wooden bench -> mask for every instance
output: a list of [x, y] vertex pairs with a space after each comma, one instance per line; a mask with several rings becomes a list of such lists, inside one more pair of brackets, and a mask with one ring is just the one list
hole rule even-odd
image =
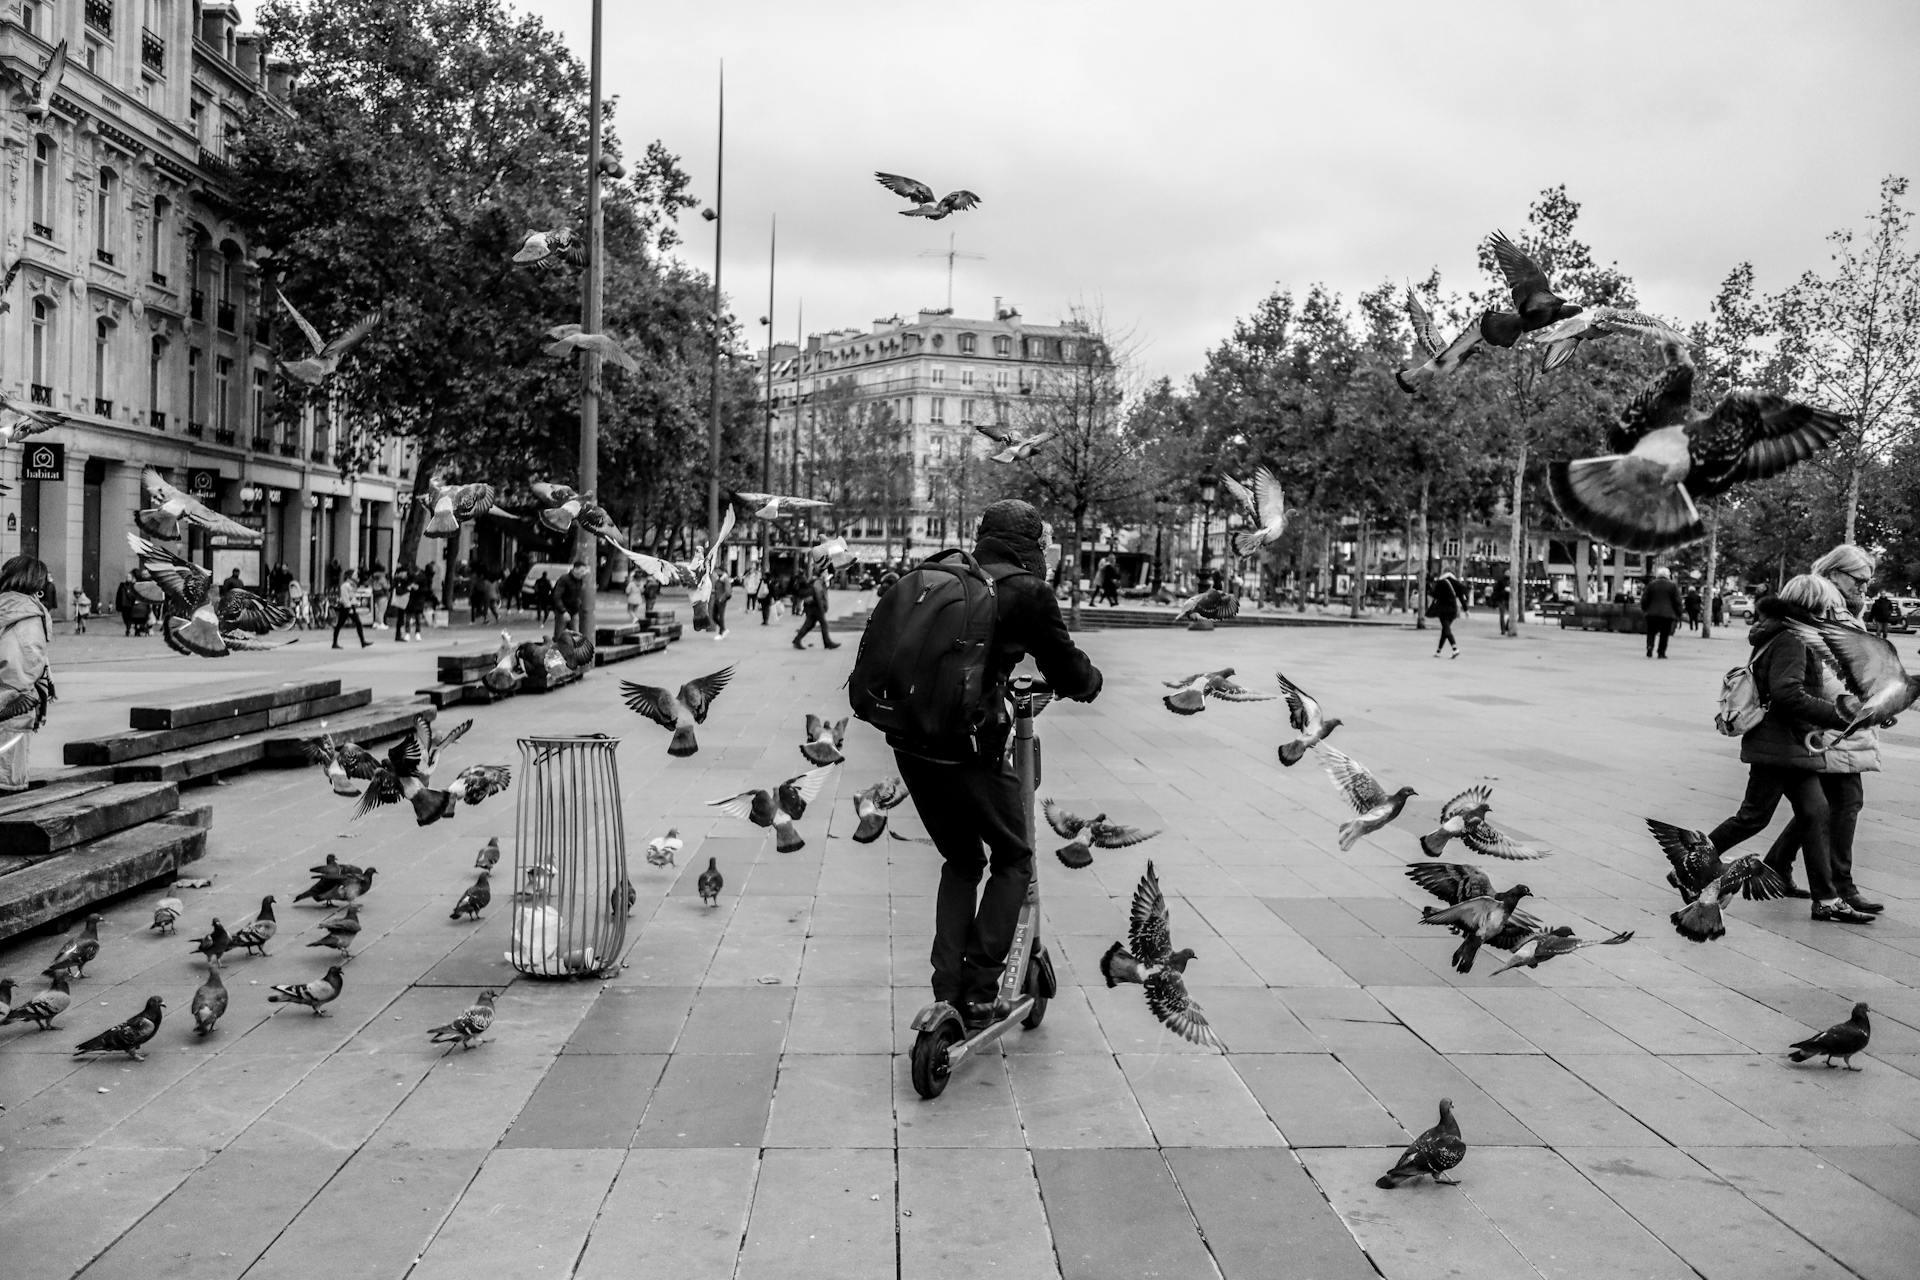
[[618, 647], [634, 643], [644, 634], [648, 632], [648, 626], [644, 621], [613, 625], [597, 625], [595, 629], [595, 646]]
[[496, 666], [498, 661], [498, 647], [482, 651], [458, 651], [439, 655], [436, 659], [436, 678], [443, 684], [465, 684], [478, 682], [485, 674]]
[[279, 765], [296, 765], [308, 763], [304, 745], [326, 733], [337, 742], [354, 742], [362, 745], [395, 739], [411, 731], [417, 716], [433, 722], [436, 713], [413, 702], [391, 699], [370, 705], [350, 715], [330, 719], [323, 724], [314, 721], [267, 732], [261, 739], [262, 757], [266, 762]]
[[68, 765], [109, 765], [175, 751], [305, 720], [333, 715], [366, 705], [373, 699], [370, 687], [337, 693], [339, 681], [331, 681], [337, 692], [331, 695], [169, 728], [133, 729], [120, 733], [66, 743], [62, 757]]
[[204, 855], [212, 813], [210, 805], [176, 811], [32, 862], [27, 866], [0, 876], [0, 940], [86, 909], [98, 902], [175, 872]]
[[191, 701], [166, 705], [136, 705], [129, 710], [129, 725], [136, 730], [175, 729], [333, 697], [342, 693], [341, 681], [333, 680], [299, 681], [201, 696]]
[[0, 814], [0, 849], [7, 858], [39, 859], [166, 815], [179, 807], [178, 789], [170, 783], [134, 783], [101, 786], [90, 784], [67, 788], [45, 788], [26, 794], [44, 797], [37, 804], [13, 806]]

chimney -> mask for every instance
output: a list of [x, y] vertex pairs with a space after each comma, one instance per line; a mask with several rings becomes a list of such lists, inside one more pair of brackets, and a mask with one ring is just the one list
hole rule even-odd
[[289, 100], [292, 92], [295, 77], [294, 66], [290, 59], [279, 57], [274, 57], [267, 60], [267, 85], [270, 96], [281, 101]]

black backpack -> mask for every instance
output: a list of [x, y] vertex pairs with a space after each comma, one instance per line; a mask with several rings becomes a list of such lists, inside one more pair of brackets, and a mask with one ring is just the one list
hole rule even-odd
[[997, 620], [997, 581], [1025, 570], [1010, 566], [984, 569], [969, 553], [949, 548], [908, 571], [877, 600], [865, 627], [849, 682], [850, 707], [855, 716], [882, 731], [893, 745], [939, 758], [971, 758], [978, 755], [980, 730], [998, 717], [1000, 690], [989, 686], [987, 671]]

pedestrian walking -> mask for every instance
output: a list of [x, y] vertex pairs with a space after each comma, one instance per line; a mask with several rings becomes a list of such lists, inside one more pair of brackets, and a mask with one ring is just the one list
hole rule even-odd
[[757, 565], [750, 568], [741, 580], [741, 585], [745, 607], [751, 611], [758, 608], [759, 599], [765, 583], [765, 579], [761, 569]]
[[432, 587], [432, 565], [422, 567], [412, 583], [403, 620], [410, 640], [417, 642], [423, 641], [424, 622], [428, 611], [439, 605]]
[[[394, 597], [394, 583], [384, 567], [376, 565], [369, 576], [367, 584], [369, 590], [371, 605], [370, 610], [375, 630], [387, 630], [389, 626], [389, 611]], [[399, 613], [396, 609], [394, 621]]]
[[803, 571], [796, 575], [794, 589], [798, 610], [804, 614], [804, 623], [791, 641], [795, 648], [805, 648], [804, 637], [817, 625], [820, 631], [823, 648], [831, 650], [840, 646], [831, 640], [827, 618], [828, 602], [828, 591], [825, 571], [821, 569], [810, 573]]
[[356, 577], [350, 570], [341, 577], [335, 601], [335, 620], [332, 639], [332, 648], [340, 649], [339, 639], [342, 628], [349, 622], [353, 625], [362, 647], [368, 647], [371, 642], [366, 638], [360, 611], [363, 600], [363, 591]]
[[1459, 650], [1452, 628], [1453, 621], [1466, 613], [1463, 583], [1449, 570], [1443, 570], [1430, 584], [1426, 614], [1440, 623], [1440, 634], [1433, 656], [1438, 657], [1443, 647], [1451, 647], [1451, 658], [1458, 658]]
[[1511, 594], [1508, 582], [1504, 577], [1496, 582], [1486, 602], [1496, 610], [1499, 634], [1505, 635], [1509, 630], [1509, 617], [1511, 602]]
[[536, 579], [531, 589], [530, 595], [536, 623], [543, 624], [553, 609], [555, 588], [544, 569]]
[[310, 598], [304, 587], [297, 578], [290, 578], [287, 589], [288, 607], [296, 626], [301, 629], [310, 629], [316, 625], [312, 610]]
[[1725, 610], [1725, 600], [1723, 594], [1716, 591], [1712, 598], [1710, 612], [1710, 621], [1712, 626], [1724, 626]]
[[1104, 598], [1110, 607], [1117, 607], [1119, 603], [1118, 593], [1120, 574], [1115, 559], [1111, 554], [1103, 558], [1096, 572], [1096, 590], [1095, 603]]
[[50, 581], [46, 565], [36, 558], [18, 554], [0, 565], [0, 697], [25, 694], [35, 699], [35, 706], [0, 721], [0, 793], [24, 791], [29, 785], [29, 760], [33, 736], [44, 725], [54, 688], [46, 651], [51, 639], [51, 615], [44, 601]]
[[1689, 587], [1683, 601], [1683, 607], [1690, 631], [1697, 631], [1700, 626], [1703, 602], [1698, 587]]
[[1867, 613], [1867, 619], [1874, 633], [1881, 639], [1886, 639], [1889, 629], [1899, 618], [1898, 608], [1883, 589], [1876, 596]]
[[1646, 585], [1641, 602], [1646, 628], [1646, 657], [1664, 660], [1667, 656], [1668, 641], [1676, 628], [1682, 613], [1683, 605], [1678, 588], [1671, 578], [1671, 570], [1664, 565], [1654, 570], [1654, 578]]
[[591, 585], [588, 581], [588, 567], [584, 561], [576, 560], [567, 575], [560, 580], [553, 593], [553, 606], [556, 628], [563, 626], [579, 632], [583, 624], [585, 596]]
[[710, 612], [715, 641], [725, 639], [728, 633], [725, 620], [726, 608], [732, 594], [737, 579], [731, 579], [723, 572], [715, 574], [710, 602]]

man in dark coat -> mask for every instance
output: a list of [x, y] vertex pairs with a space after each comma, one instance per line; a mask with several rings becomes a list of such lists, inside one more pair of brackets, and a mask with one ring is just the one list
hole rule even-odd
[[1690, 630], [1698, 630], [1700, 624], [1703, 604], [1702, 598], [1698, 588], [1689, 588], [1684, 598], [1684, 609]]
[[[1033, 850], [1028, 837], [1020, 785], [1005, 755], [1012, 722], [1003, 698], [995, 700], [1000, 713], [979, 734], [977, 751], [939, 751], [940, 759], [929, 758], [926, 748], [893, 742], [898, 769], [944, 862], [936, 899], [935, 934], [930, 955], [933, 995], [955, 1006], [975, 1027], [991, 1020], [998, 980], [1033, 873]], [[1040, 515], [1028, 502], [1004, 499], [987, 507], [979, 526], [975, 555], [982, 568], [996, 580], [996, 627], [985, 674], [990, 688], [1003, 689], [1012, 669], [1030, 653], [1057, 696], [1090, 703], [1102, 690], [1102, 673], [1074, 643], [1047, 582]], [[990, 869], [984, 893], [978, 893], [981, 876]]]
[[1668, 642], [1682, 615], [1683, 604], [1679, 590], [1671, 578], [1671, 570], [1663, 566], [1655, 570], [1654, 578], [1647, 584], [1641, 602], [1646, 624], [1646, 657], [1653, 658], [1666, 659]]
[[1440, 634], [1434, 653], [1437, 658], [1443, 647], [1451, 647], [1451, 656], [1457, 659], [1459, 650], [1452, 628], [1453, 621], [1465, 612], [1464, 584], [1449, 570], [1444, 570], [1429, 583], [1430, 598], [1426, 613], [1440, 623]]
[[827, 618], [828, 602], [827, 572], [824, 564], [809, 577], [803, 569], [796, 577], [794, 587], [795, 596], [804, 614], [804, 623], [792, 641], [794, 648], [805, 648], [804, 637], [817, 625], [820, 631], [824, 649], [837, 649], [839, 644], [831, 640]]

